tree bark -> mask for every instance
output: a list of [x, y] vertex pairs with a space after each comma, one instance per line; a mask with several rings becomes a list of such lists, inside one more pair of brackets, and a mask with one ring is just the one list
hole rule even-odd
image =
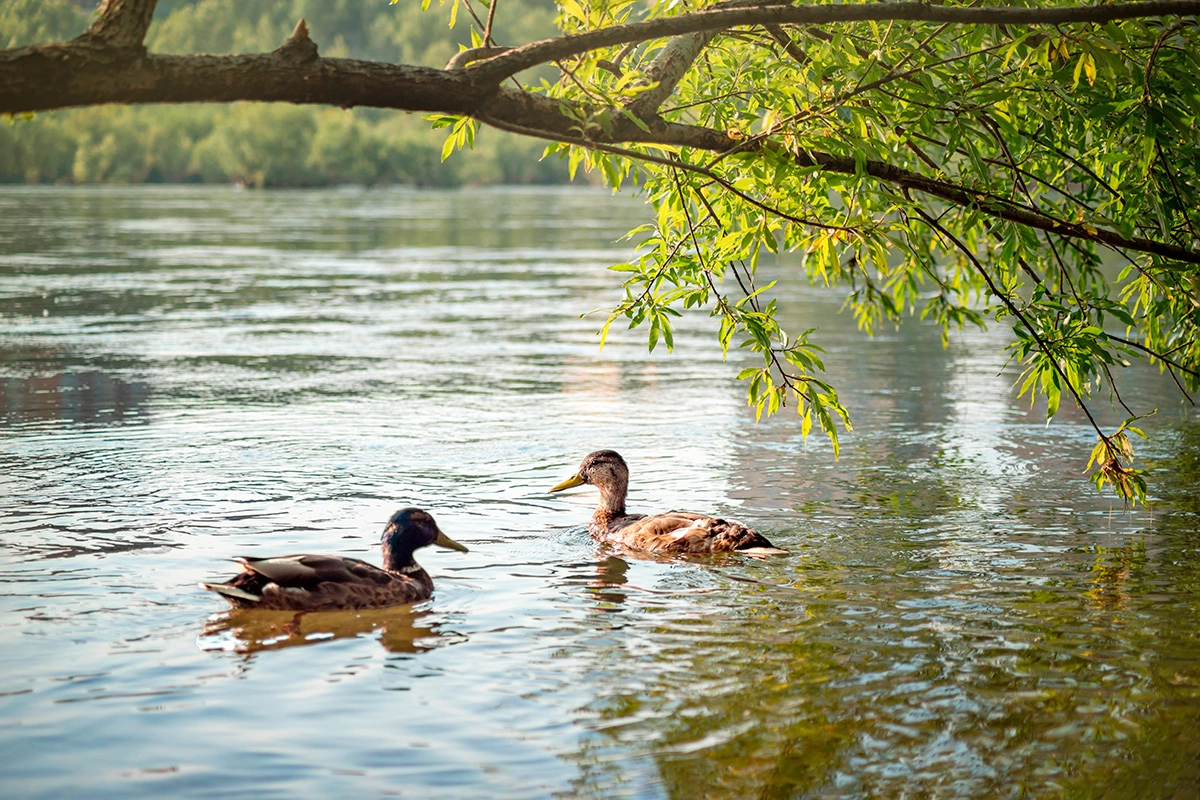
[[130, 48], [144, 51], [143, 42], [156, 8], [157, 0], [103, 0], [97, 11], [97, 18], [83, 35], [76, 40], [119, 49]]
[[1151, 0], [1147, 2], [1115, 3], [1102, 5], [1042, 8], [970, 7], [935, 5], [923, 2], [875, 3], [802, 6], [768, 5], [710, 10], [599, 29], [529, 44], [480, 62], [470, 67], [497, 81], [536, 65], [567, 58], [599, 48], [706, 31], [717, 31], [745, 25], [797, 24], [826, 25], [841, 22], [881, 21], [918, 21], [964, 25], [1055, 25], [1075, 23], [1103, 23], [1120, 19], [1200, 14], [1200, 0]]
[[0, 114], [112, 103], [177, 103], [251, 101], [282, 101], [304, 104], [326, 104], [343, 107], [370, 106], [411, 111], [433, 111], [466, 115], [477, 110], [487, 95], [495, 95], [495, 86], [484, 92], [466, 74], [423, 67], [321, 57], [299, 58], [283, 47], [271, 54], [222, 56], [198, 55], [130, 55], [127, 50], [80, 47], [77, 40], [69, 43], [25, 48], [0, 54]]
[[[255, 56], [173, 56], [145, 55], [142, 42], [157, 0], [105, 0], [89, 30], [74, 41], [0, 51], [0, 114], [110, 103], [224, 102], [234, 100], [272, 100], [345, 106], [364, 105], [405, 110], [471, 114], [474, 106], [496, 96], [500, 82], [522, 70], [597, 48], [666, 37], [717, 31], [740, 25], [815, 24], [870, 20], [911, 20], [965, 24], [1057, 24], [1167, 15], [1200, 14], [1200, 0], [1170, 0], [1049, 8], [949, 7], [916, 2], [804, 6], [768, 5], [716, 9], [617, 26], [512, 48], [460, 70], [444, 70], [341, 59], [321, 59], [314, 64], [286, 58], [286, 52]], [[684, 61], [699, 51], [686, 42]], [[663, 77], [672, 76], [676, 70], [663, 68]]]

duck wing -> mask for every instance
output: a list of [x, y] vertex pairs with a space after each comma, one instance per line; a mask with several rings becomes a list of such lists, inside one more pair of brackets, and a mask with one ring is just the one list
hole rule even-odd
[[391, 582], [395, 576], [367, 562], [356, 559], [333, 556], [300, 554], [287, 556], [262, 558], [240, 557], [235, 559], [244, 569], [286, 588], [312, 589], [324, 583], [383, 585]]
[[609, 531], [608, 539], [633, 549], [673, 553], [706, 553], [740, 551], [785, 552], [776, 548], [760, 533], [738, 522], [691, 512], [671, 511], [666, 513], [637, 518]]
[[432, 593], [432, 579], [419, 567], [410, 574], [394, 574], [359, 559], [319, 555], [293, 555], [279, 557], [259, 558], [241, 557], [236, 559], [242, 566], [242, 571], [226, 583], [201, 583], [202, 587], [220, 593], [235, 607], [302, 611], [375, 608], [427, 599]]

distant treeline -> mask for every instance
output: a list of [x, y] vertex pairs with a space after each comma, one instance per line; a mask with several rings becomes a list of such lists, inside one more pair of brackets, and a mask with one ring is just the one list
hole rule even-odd
[[430, 130], [428, 121], [395, 113], [370, 115], [360, 112], [279, 104], [236, 104], [217, 106], [102, 107], [50, 113], [0, 126], [0, 182], [54, 183], [233, 182], [258, 187], [398, 183], [445, 186], [467, 183], [544, 183], [568, 181], [566, 163], [555, 157], [540, 161], [543, 143], [489, 130], [478, 137], [473, 151], [456, 154], [443, 164], [440, 159], [443, 132]]
[[[496, 131], [482, 132], [473, 151], [440, 162], [444, 131], [433, 131], [421, 117], [367, 109], [347, 111], [321, 107], [244, 103], [227, 105], [127, 107], [110, 106], [38, 114], [32, 118], [0, 122], [0, 182], [234, 182], [257, 186], [307, 186], [346, 183], [402, 183], [448, 186], [470, 183], [539, 183], [568, 181], [566, 162], [554, 158], [539, 160], [545, 144]], [[457, 47], [445, 13], [421, 13], [419, 0], [296, 0], [162, 0], [146, 42], [151, 51], [169, 53], [266, 52], [284, 42], [298, 18], [306, 18], [322, 54], [441, 66]], [[73, 38], [87, 27], [96, 0], [0, 0], [0, 48]], [[498, 17], [497, 40], [515, 43], [553, 35], [554, 6], [550, 0], [509, 0]]]

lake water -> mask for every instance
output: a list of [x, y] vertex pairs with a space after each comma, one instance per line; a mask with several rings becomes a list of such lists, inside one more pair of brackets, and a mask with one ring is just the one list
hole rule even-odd
[[[682, 319], [675, 354], [647, 353], [642, 332], [615, 333], [601, 353], [595, 332], [622, 293], [607, 265], [629, 257], [619, 236], [648, 217], [640, 201], [579, 189], [238, 192], [220, 187], [0, 189], [0, 792], [6, 797], [305, 797], [520, 798], [1195, 797], [1200, 790], [1200, 444], [1169, 382], [1150, 369], [1133, 373], [1122, 397], [1137, 408], [1160, 408], [1146, 454], [1156, 503], [1130, 514], [1094, 492], [1082, 473], [1095, 434], [1068, 408], [1050, 425], [1016, 397], [1000, 351], [1007, 331], [967, 332], [943, 350], [937, 332], [917, 323], [867, 340], [839, 310], [840, 298], [799, 280], [794, 261], [763, 266], [781, 281], [784, 313], [796, 330], [813, 326], [855, 425], [837, 459], [815, 433], [806, 444], [791, 413], [756, 424], [707, 316]], [[231, 615], [195, 582], [233, 574], [230, 556], [332, 551], [378, 561], [378, 535], [389, 513], [408, 504], [425, 508], [471, 552], [420, 551], [437, 587], [432, 601], [375, 613]], [[584, 527], [597, 496], [588, 486], [559, 496], [545, 493], [597, 448], [618, 449], [632, 466], [631, 510], [685, 509], [729, 514], [762, 530], [789, 556], [688, 562], [636, 558], [593, 544]]]

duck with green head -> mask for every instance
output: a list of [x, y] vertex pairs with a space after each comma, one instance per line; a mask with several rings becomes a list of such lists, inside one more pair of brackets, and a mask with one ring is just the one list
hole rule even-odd
[[655, 515], [629, 514], [625, 507], [628, 488], [629, 470], [623, 458], [613, 450], [600, 450], [586, 456], [575, 475], [551, 488], [551, 493], [585, 484], [596, 486], [600, 493], [599, 502], [589, 524], [589, 530], [595, 538], [634, 550], [680, 554], [693, 553], [740, 552], [752, 555], [782, 554], [788, 552], [776, 548], [760, 533], [738, 522], [693, 512], [673, 511]]
[[334, 556], [305, 554], [263, 558], [241, 557], [233, 559], [242, 565], [242, 572], [224, 583], [200, 583], [201, 587], [221, 594], [233, 607], [301, 611], [375, 608], [420, 601], [432, 596], [432, 578], [412, 557], [417, 548], [433, 545], [466, 552], [466, 547], [452, 540], [441, 531], [430, 514], [418, 508], [405, 508], [393, 514], [382, 534], [383, 569], [358, 559]]

